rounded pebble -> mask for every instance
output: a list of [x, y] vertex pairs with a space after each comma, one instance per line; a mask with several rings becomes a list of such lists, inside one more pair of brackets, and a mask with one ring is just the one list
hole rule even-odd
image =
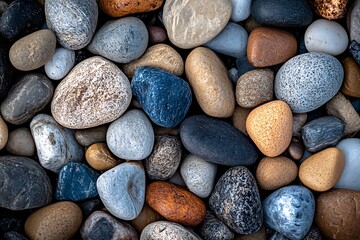
[[293, 138], [288, 148], [288, 152], [291, 158], [295, 160], [299, 160], [303, 157], [304, 153], [304, 148], [303, 144], [298, 140], [299, 139]]
[[344, 80], [343, 84], [341, 88], [341, 92], [346, 95], [351, 97], [360, 98], [360, 67], [352, 57], [346, 57], [342, 62], [342, 63], [344, 70]]
[[304, 125], [306, 124], [307, 120], [307, 113], [293, 113], [293, 136], [299, 138], [301, 137], [301, 132]]
[[148, 26], [149, 38], [150, 43], [154, 44], [163, 43], [167, 41], [167, 35], [166, 31], [163, 27], [157, 26]]
[[0, 150], [4, 148], [7, 145], [9, 137], [9, 131], [6, 123], [0, 114]]
[[108, 148], [106, 144], [107, 143], [95, 143], [91, 145], [86, 149], [85, 156], [86, 160], [89, 165], [96, 170], [101, 171], [105, 171], [110, 169], [118, 165], [119, 161], [113, 155]]
[[146, 226], [156, 221], [158, 221], [162, 219], [162, 216], [150, 207], [145, 203], [139, 215], [134, 219], [130, 221], [131, 224], [140, 234]]
[[[7, 151], [12, 154], [26, 157], [30, 157], [34, 156], [36, 150], [34, 140], [31, 134], [31, 132], [29, 128], [22, 127], [24, 128], [17, 128], [13, 130], [10, 131], [6, 145], [6, 151]], [[4, 136], [1, 132], [0, 130], [0, 136]]]
[[246, 124], [246, 120], [248, 116], [253, 109], [251, 108], [243, 108], [237, 105], [235, 109], [232, 117], [233, 125], [236, 128], [246, 135], [247, 135]]
[[168, 240], [177, 239], [179, 238], [183, 240], [200, 240], [201, 238], [196, 235], [186, 228], [179, 224], [167, 221], [157, 221], [146, 226], [141, 233], [140, 240]]
[[358, 24], [358, 23], [360, 19], [360, 2], [358, 1], [353, 1], [353, 3], [352, 4], [349, 0], [349, 4], [351, 4], [347, 14], [347, 27], [349, 34], [350, 40], [354, 40], [358, 42], [360, 42], [360, 28]]
[[75, 130], [75, 137], [79, 144], [85, 147], [87, 147], [95, 143], [104, 142], [106, 141], [106, 134], [108, 126], [109, 125], [99, 125], [101, 126], [91, 128]]
[[347, 11], [348, 7], [350, 1], [346, 0], [312, 0], [310, 2], [313, 8], [318, 15], [329, 20], [335, 20], [340, 19], [346, 16]]
[[13, 67], [9, 59], [8, 51], [9, 51], [7, 47], [3, 44], [1, 44], [0, 47], [0, 100], [4, 99], [7, 95], [10, 88], [13, 83], [13, 76], [14, 70], [13, 72]]
[[199, 235], [205, 240], [217, 239], [218, 240], [233, 240], [235, 236], [233, 232], [223, 223], [215, 217], [211, 211], [207, 211], [206, 214], [205, 218], [199, 230]]
[[57, 48], [51, 58], [45, 65], [45, 71], [48, 77], [53, 80], [59, 80], [65, 77], [75, 65], [75, 51], [64, 48]]
[[99, 3], [99, 8], [104, 12], [110, 16], [113, 17], [122, 17], [131, 14], [139, 13], [143, 13], [156, 10], [157, 9], [161, 7], [164, 1], [165, 0], [156, 0], [144, 1], [146, 0], [138, 1], [114, 0], [100, 0]]
[[244, 21], [245, 20], [249, 17], [251, 12], [251, 8], [252, 0], [231, 0], [232, 6], [231, 21], [236, 22]]

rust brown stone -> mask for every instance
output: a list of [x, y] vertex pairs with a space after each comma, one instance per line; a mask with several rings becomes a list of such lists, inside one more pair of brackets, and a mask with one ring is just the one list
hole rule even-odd
[[346, 95], [349, 96], [353, 97], [360, 98], [360, 68], [356, 61], [351, 57], [347, 57], [349, 58], [344, 59], [342, 63], [344, 70], [344, 79], [343, 84], [341, 88], [341, 92]]
[[104, 12], [110, 16], [115, 17], [120, 17], [136, 13], [142, 13], [146, 12], [153, 11], [161, 7], [164, 1], [162, 0], [100, 0], [98, 4], [99, 4], [99, 8]]

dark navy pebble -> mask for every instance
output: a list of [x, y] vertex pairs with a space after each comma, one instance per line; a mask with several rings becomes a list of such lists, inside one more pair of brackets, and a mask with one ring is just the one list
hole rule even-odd
[[351, 102], [352, 105], [357, 112], [360, 112], [360, 98], [355, 98], [357, 99], [352, 99]]
[[[7, 49], [3, 43], [1, 44], [0, 45], [0, 100], [5, 98], [11, 86], [12, 82], [13, 68], [10, 62], [9, 57], [9, 49]], [[0, 39], [1, 43], [3, 39]]]

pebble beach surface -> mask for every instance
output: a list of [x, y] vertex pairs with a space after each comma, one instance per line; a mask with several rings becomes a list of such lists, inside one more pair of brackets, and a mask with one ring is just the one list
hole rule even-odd
[[360, 0], [142, 0], [0, 0], [0, 239], [9, 240], [174, 240], [281, 240], [353, 240], [360, 239], [360, 176]]

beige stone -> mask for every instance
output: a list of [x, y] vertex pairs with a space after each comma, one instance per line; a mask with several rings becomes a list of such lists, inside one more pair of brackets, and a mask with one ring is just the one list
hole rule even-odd
[[0, 150], [4, 148], [6, 145], [8, 141], [9, 133], [9, 131], [7, 125], [3, 119], [1, 115], [0, 116]]
[[97, 143], [93, 144], [87, 148], [85, 155], [86, 160], [90, 166], [96, 170], [100, 171], [104, 171], [112, 168], [118, 165], [120, 162], [110, 151], [105, 143]]
[[358, 63], [351, 57], [348, 57], [342, 61], [342, 63], [344, 70], [344, 79], [343, 84], [341, 88], [341, 92], [346, 95], [351, 97], [360, 98], [360, 67]]
[[248, 116], [253, 109], [251, 108], [243, 108], [237, 105], [235, 108], [232, 118], [233, 125], [242, 132], [247, 135], [246, 126], [246, 120]]

